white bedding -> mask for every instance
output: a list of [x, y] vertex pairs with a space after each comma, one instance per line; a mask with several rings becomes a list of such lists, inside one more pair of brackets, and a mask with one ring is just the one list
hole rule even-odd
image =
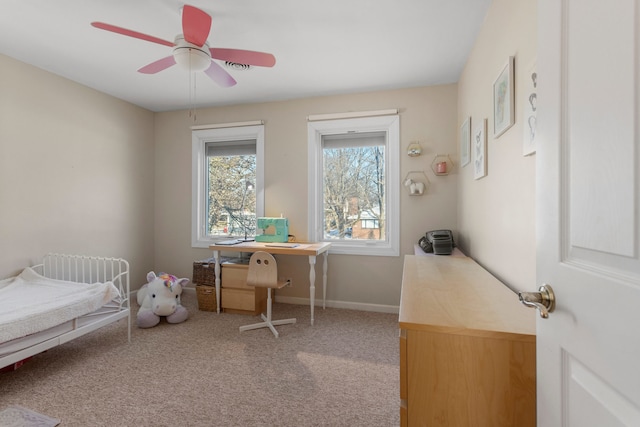
[[115, 298], [119, 297], [119, 292], [112, 282], [85, 284], [46, 278], [30, 268], [25, 268], [21, 274], [15, 277], [0, 281], [0, 343], [23, 337], [52, 327], [94, 311]]

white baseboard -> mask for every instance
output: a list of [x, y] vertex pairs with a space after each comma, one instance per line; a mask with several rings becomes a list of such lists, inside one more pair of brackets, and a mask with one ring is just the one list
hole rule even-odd
[[[326, 300], [326, 307], [365, 311], [387, 313], [392, 313], [399, 314], [399, 306], [398, 306], [364, 303], [342, 301]], [[276, 295], [275, 300], [277, 302], [302, 305], [309, 305], [310, 302], [308, 298], [280, 296]], [[322, 299], [315, 298], [315, 304], [316, 308], [322, 308]]]
[[[346, 309], [375, 312], [388, 313], [392, 313], [399, 314], [399, 306], [364, 303], [342, 301], [326, 300], [326, 307]], [[291, 304], [304, 305], [308, 306], [310, 302], [308, 298], [281, 296], [276, 295], [275, 302], [279, 302]], [[322, 300], [317, 298], [315, 301], [316, 308], [322, 308]], [[195, 287], [185, 287], [182, 291], [195, 292]]]

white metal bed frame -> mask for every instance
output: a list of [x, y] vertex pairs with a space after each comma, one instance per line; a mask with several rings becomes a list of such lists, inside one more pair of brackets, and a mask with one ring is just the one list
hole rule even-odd
[[88, 284], [111, 281], [119, 290], [121, 296], [103, 306], [98, 310], [44, 331], [4, 343], [0, 343], [0, 368], [12, 365], [32, 356], [67, 342], [122, 319], [127, 318], [128, 341], [131, 341], [130, 279], [129, 268], [129, 263], [124, 259], [50, 253], [44, 256], [41, 264], [31, 267], [46, 277], [54, 279]]

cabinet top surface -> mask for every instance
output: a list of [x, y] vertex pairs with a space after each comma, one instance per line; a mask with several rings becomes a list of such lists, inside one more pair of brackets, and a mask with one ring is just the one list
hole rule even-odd
[[535, 321], [536, 311], [526, 307], [520, 303], [516, 294], [470, 258], [445, 256], [419, 257], [407, 254], [404, 263], [399, 319], [400, 327], [408, 329], [420, 329], [476, 335], [523, 335], [535, 340]]

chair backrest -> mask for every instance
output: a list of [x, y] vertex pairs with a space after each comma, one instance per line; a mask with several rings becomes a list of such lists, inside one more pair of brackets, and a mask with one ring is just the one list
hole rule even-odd
[[247, 275], [247, 285], [251, 286], [266, 287], [278, 287], [278, 281], [277, 264], [273, 255], [263, 251], [257, 251], [251, 256]]

